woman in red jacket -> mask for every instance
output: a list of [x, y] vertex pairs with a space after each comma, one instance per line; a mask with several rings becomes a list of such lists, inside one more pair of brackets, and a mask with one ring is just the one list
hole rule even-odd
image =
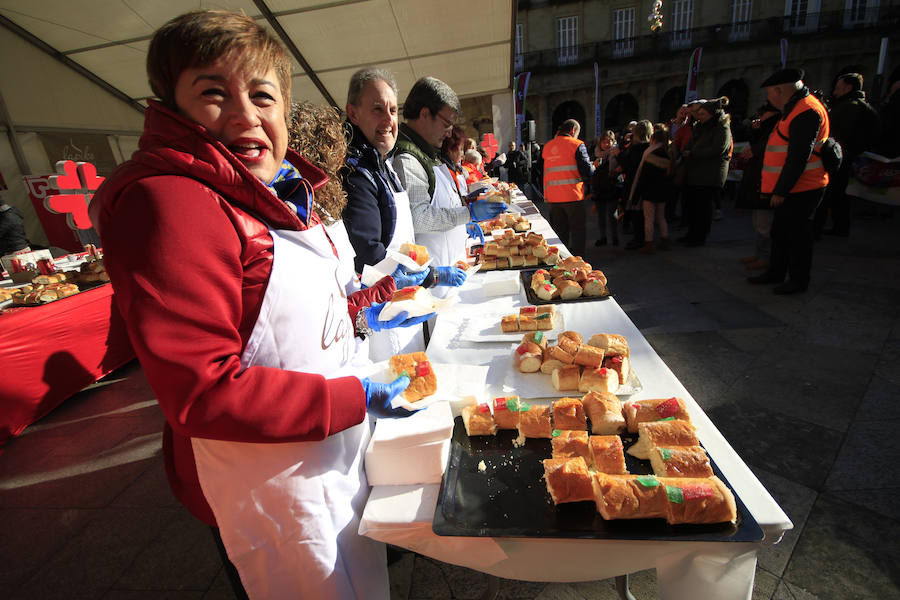
[[290, 105], [290, 59], [278, 42], [248, 16], [224, 11], [197, 11], [175, 18], [155, 33], [148, 52], [148, 77], [159, 102], [150, 102], [138, 151], [104, 182], [89, 208], [104, 245], [106, 265], [134, 347], [166, 417], [164, 444], [167, 473], [174, 493], [197, 517], [216, 528], [248, 594], [254, 598], [388, 598], [388, 586], [383, 547], [357, 534], [358, 519], [368, 491], [361, 459], [369, 433], [368, 414], [399, 417], [390, 400], [409, 383], [405, 376], [385, 385], [354, 376], [358, 336], [387, 327], [417, 323], [423, 319], [378, 320], [383, 301], [395, 290], [391, 277], [348, 297], [341, 279], [340, 253], [313, 209], [314, 191], [328, 180], [321, 171], [287, 148], [287, 118]]

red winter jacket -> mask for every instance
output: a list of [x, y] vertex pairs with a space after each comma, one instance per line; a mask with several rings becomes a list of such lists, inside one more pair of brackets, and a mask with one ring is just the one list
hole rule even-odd
[[[241, 369], [240, 358], [258, 316], [273, 262], [273, 242], [267, 228], [302, 230], [307, 226], [240, 163], [223, 145], [207, 134], [205, 128], [151, 101], [138, 151], [103, 183], [90, 204], [90, 216], [102, 238], [106, 269], [114, 286], [117, 305], [126, 322], [131, 341], [166, 418], [164, 448], [168, 479], [175, 495], [196, 517], [213, 526], [216, 521], [199, 485], [190, 437], [257, 443], [321, 440], [363, 421], [367, 401], [358, 377], [348, 377], [326, 380], [323, 376], [264, 367]], [[374, 287], [351, 296], [348, 302], [352, 318], [362, 306], [391, 297], [395, 287], [389, 276]], [[289, 149], [287, 158], [317, 189], [328, 180], [322, 172]], [[320, 222], [313, 213], [309, 227]]]

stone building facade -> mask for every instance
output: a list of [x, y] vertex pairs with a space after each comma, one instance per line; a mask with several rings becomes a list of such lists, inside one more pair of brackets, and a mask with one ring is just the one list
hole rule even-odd
[[582, 137], [589, 140], [595, 132], [595, 63], [599, 76], [600, 115], [602, 129], [619, 129], [634, 119], [669, 120], [683, 102], [691, 53], [694, 48], [703, 47], [697, 90], [700, 98], [729, 95], [734, 120], [740, 122], [766, 100], [758, 84], [781, 65], [782, 39], [787, 41], [787, 66], [803, 68], [807, 74], [805, 81], [811, 88], [831, 92], [836, 75], [851, 70], [863, 73], [870, 96], [880, 81], [883, 92], [899, 62], [887, 52], [883, 78], [875, 77], [883, 37], [891, 50], [900, 42], [900, 0], [665, 0], [662, 4], [663, 27], [654, 33], [648, 20], [653, 0], [519, 0], [515, 27], [514, 72], [531, 72], [526, 102], [526, 117], [535, 121], [538, 142], [549, 140], [559, 123], [570, 117], [582, 122]]

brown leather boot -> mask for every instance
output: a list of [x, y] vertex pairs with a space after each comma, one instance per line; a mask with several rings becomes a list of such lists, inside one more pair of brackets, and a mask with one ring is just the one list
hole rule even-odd
[[669, 250], [671, 246], [670, 238], [666, 237], [662, 237], [659, 244], [659, 249], [662, 250]]
[[654, 252], [653, 242], [645, 242], [643, 246], [641, 247], [639, 251], [644, 254], [653, 254]]

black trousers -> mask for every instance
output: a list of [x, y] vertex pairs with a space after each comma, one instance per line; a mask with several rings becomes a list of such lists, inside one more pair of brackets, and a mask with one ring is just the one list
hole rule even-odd
[[782, 205], [774, 209], [774, 219], [771, 232], [772, 240], [772, 248], [769, 268], [767, 274], [780, 282], [788, 275], [791, 282], [805, 286], [809, 283], [812, 260], [814, 239], [814, 214], [824, 195], [825, 188], [787, 195]]
[[851, 198], [845, 194], [852, 171], [852, 161], [845, 161], [837, 172], [830, 180], [823, 201], [816, 212], [815, 221], [815, 233], [819, 234], [823, 233], [829, 209], [831, 214], [834, 233], [844, 235], [849, 233], [851, 214]]
[[708, 186], [688, 186], [682, 195], [682, 204], [683, 216], [688, 228], [686, 236], [690, 242], [704, 243], [710, 231], [711, 227], [714, 203], [721, 202], [722, 187]]
[[558, 235], [561, 241], [573, 255], [584, 256], [585, 250], [586, 226], [586, 212], [584, 200], [574, 202], [550, 203], [550, 225]]
[[216, 545], [218, 551], [234, 594], [238, 600], [250, 600], [244, 589], [237, 570], [228, 557], [218, 528], [210, 526], [210, 529], [214, 538]]

